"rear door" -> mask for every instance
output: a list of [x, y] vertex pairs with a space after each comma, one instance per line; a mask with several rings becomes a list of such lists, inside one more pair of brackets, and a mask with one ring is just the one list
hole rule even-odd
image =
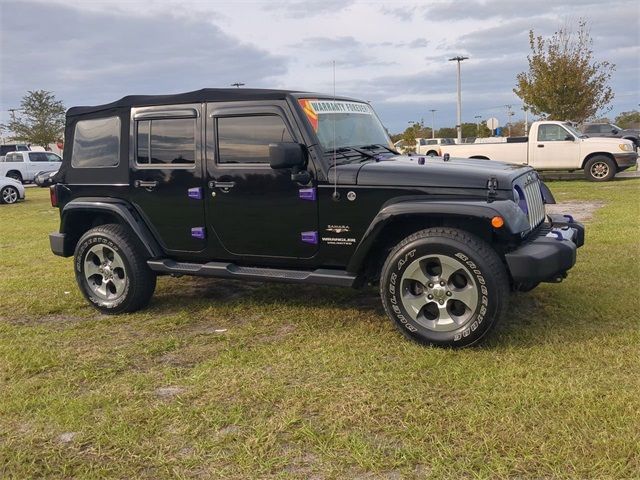
[[546, 169], [562, 169], [579, 168], [578, 162], [579, 156], [579, 145], [573, 135], [559, 124], [541, 124], [538, 127], [536, 142], [529, 141], [531, 152], [530, 165], [535, 168]]
[[24, 178], [30, 181], [34, 179], [37, 174], [41, 172], [50, 170], [49, 165], [49, 161], [46, 152], [27, 152], [22, 155], [29, 158], [29, 160], [26, 165], [26, 169], [29, 175]]
[[318, 206], [315, 185], [300, 185], [291, 179], [291, 169], [273, 170], [269, 164], [269, 143], [303, 141], [285, 101], [244, 107], [208, 104], [207, 143], [208, 173], [207, 198], [207, 220], [223, 248], [232, 256], [247, 257], [310, 258], [318, 251]]
[[131, 126], [132, 135], [131, 196], [132, 201], [158, 239], [165, 250], [174, 255], [203, 251], [206, 246], [203, 194], [201, 133], [201, 104], [135, 108], [131, 112], [132, 119]]

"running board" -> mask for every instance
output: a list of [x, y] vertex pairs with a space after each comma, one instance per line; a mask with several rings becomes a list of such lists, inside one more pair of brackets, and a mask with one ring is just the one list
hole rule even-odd
[[151, 270], [161, 273], [179, 275], [209, 276], [214, 277], [234, 279], [264, 281], [272, 281], [290, 283], [304, 283], [351, 287], [354, 283], [356, 276], [342, 270], [318, 269], [311, 271], [306, 271], [239, 266], [235, 264], [222, 262], [210, 262], [202, 264], [196, 263], [178, 262], [168, 259], [161, 259], [157, 260], [148, 260], [147, 263]]

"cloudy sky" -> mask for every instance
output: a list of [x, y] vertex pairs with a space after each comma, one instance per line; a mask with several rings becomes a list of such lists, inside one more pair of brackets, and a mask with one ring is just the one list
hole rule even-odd
[[370, 100], [391, 132], [403, 131], [408, 121], [422, 118], [430, 126], [432, 109], [436, 109], [436, 127], [455, 124], [455, 64], [446, 59], [461, 53], [471, 58], [462, 63], [463, 121], [474, 121], [476, 115], [497, 117], [503, 124], [506, 120], [505, 104], [512, 104], [518, 119], [522, 114], [520, 100], [512, 93], [516, 74], [527, 68], [528, 29], [547, 36], [564, 24], [575, 25], [580, 17], [590, 22], [596, 59], [614, 62], [617, 67], [612, 82], [616, 97], [609, 115], [636, 108], [640, 102], [640, 3], [636, 0], [525, 1], [515, 0], [418, 1], [298, 0], [287, 1], [61, 0], [38, 2], [0, 0], [0, 124], [8, 118], [7, 108], [17, 107], [24, 92], [35, 89], [51, 90], [68, 106], [108, 102], [128, 94], [172, 93], [207, 87], [225, 87], [240, 80], [249, 87], [284, 88], [332, 92], [332, 61], [336, 63], [336, 93]]

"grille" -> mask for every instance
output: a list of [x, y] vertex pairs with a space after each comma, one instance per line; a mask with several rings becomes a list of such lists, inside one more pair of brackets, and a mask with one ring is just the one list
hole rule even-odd
[[528, 218], [531, 230], [533, 229], [543, 222], [545, 217], [545, 209], [540, 188], [540, 181], [536, 173], [530, 173], [519, 179], [517, 183], [524, 194], [524, 197], [526, 201]]

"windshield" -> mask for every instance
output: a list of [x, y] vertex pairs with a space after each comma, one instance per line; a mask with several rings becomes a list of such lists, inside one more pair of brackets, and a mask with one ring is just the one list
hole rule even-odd
[[588, 138], [583, 133], [579, 131], [570, 124], [568, 123], [564, 123], [563, 125], [565, 129], [569, 130], [570, 134], [571, 133], [578, 138]]
[[374, 145], [382, 145], [393, 149], [391, 141], [384, 128], [373, 110], [367, 103], [357, 102], [309, 99], [300, 99], [299, 102], [306, 116], [307, 120], [315, 132], [324, 151], [333, 151], [341, 148]]
[[615, 124], [610, 124], [613, 129], [620, 130], [618, 131], [624, 130], [624, 129], [620, 127]]

